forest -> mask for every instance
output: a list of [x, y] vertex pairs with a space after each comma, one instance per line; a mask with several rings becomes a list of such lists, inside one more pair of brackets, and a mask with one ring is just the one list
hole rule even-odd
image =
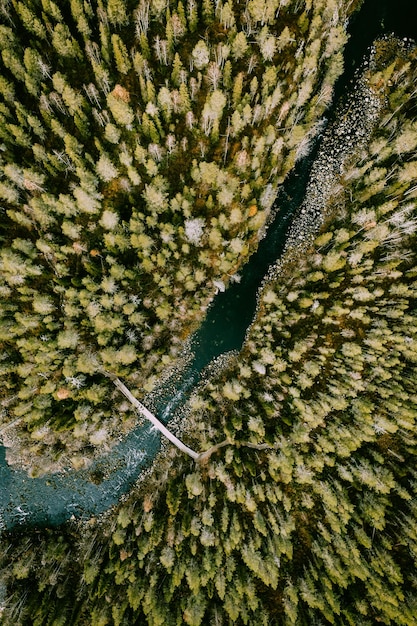
[[2, 62], [0, 115], [2, 224], [0, 338], [2, 345], [2, 417], [12, 459], [35, 475], [69, 466], [85, 467], [98, 450], [111, 446], [115, 436], [131, 429], [136, 417], [102, 373], [103, 369], [123, 378], [137, 397], [152, 389], [163, 369], [173, 362], [185, 337], [197, 326], [216, 291], [215, 282], [228, 283], [255, 248], [270, 213], [277, 186], [307, 148], [332, 97], [333, 84], [341, 72], [346, 18], [359, 2], [311, 1], [189, 2], [102, 0], [96, 2], [34, 0], [1, 2], [0, 50]]
[[[276, 189], [310, 145], [331, 102], [335, 81], [342, 71], [347, 19], [360, 3], [344, 0], [218, 1], [65, 2], [12, 0], [1, 4], [1, 195], [2, 199], [0, 312], [2, 432], [9, 460], [34, 475], [59, 468], [86, 466], [137, 420], [104, 371], [123, 379], [138, 399], [150, 392], [204, 315], [220, 280], [226, 285], [250, 256], [272, 217]], [[58, 528], [18, 528], [1, 536], [0, 585], [4, 592], [1, 620], [6, 626], [238, 624], [289, 625], [414, 626], [417, 614], [416, 437], [416, 306], [417, 47], [388, 36], [375, 42], [361, 78], [381, 105], [369, 142], [359, 144], [327, 193], [315, 234], [300, 243], [290, 235], [286, 251], [267, 277], [243, 349], [194, 391], [187, 405], [180, 436], [194, 449], [212, 451], [197, 463], [166, 444], [147, 473], [118, 504], [99, 518], [70, 522]]]

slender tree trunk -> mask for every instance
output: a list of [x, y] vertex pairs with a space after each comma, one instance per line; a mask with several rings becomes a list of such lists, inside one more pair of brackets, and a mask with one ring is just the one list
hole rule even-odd
[[[115, 385], [143, 417], [147, 419], [166, 437], [180, 450], [190, 456], [197, 462], [204, 463], [208, 461], [213, 453], [227, 445], [233, 445], [233, 442], [227, 439], [200, 453], [196, 452], [187, 446], [165, 427], [160, 420], [140, 402], [133, 395], [125, 385], [121, 381], [118, 377], [108, 372], [103, 373], [111, 379]], [[264, 443], [257, 444], [249, 442], [240, 442], [239, 446], [247, 447], [259, 450], [276, 449], [276, 446]]]
[[122, 383], [120, 379], [108, 373], [105, 374], [112, 379], [115, 385], [137, 410], [142, 415], [147, 419], [180, 450], [195, 459], [196, 461], [200, 455], [191, 449], [182, 442], [173, 434], [142, 404], [136, 399], [126, 386]]

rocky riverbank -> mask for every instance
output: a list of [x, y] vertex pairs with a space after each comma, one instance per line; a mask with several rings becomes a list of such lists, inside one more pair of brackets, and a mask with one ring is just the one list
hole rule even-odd
[[[328, 201], [341, 191], [341, 180], [348, 164], [354, 161], [359, 161], [361, 153], [367, 144], [384, 108], [387, 91], [390, 85], [390, 81], [385, 82], [381, 68], [386, 62], [385, 55], [393, 55], [393, 50], [400, 56], [406, 53], [414, 43], [410, 38], [399, 39], [392, 36], [386, 36], [375, 42], [370, 49], [369, 59], [365, 60], [352, 87], [348, 92], [347, 98], [336, 108], [334, 119], [326, 128], [317, 156], [311, 169], [310, 178], [303, 203], [296, 214], [287, 237], [284, 253], [276, 266], [278, 269], [290, 254], [298, 254], [309, 246], [332, 209], [332, 203]], [[382, 75], [377, 83], [373, 78], [377, 73]]]
[[347, 99], [336, 109], [335, 121], [328, 126], [325, 132], [315, 161], [312, 167], [305, 198], [296, 215], [288, 235], [285, 251], [289, 253], [293, 252], [297, 254], [308, 247], [327, 216], [329, 209], [329, 199], [340, 191], [340, 180], [346, 164], [358, 156], [366, 145], [379, 118], [384, 105], [385, 95], [383, 91], [378, 91], [369, 83], [369, 67], [373, 66], [372, 57], [374, 53], [373, 47], [370, 62], [365, 62], [363, 70], [357, 79]]

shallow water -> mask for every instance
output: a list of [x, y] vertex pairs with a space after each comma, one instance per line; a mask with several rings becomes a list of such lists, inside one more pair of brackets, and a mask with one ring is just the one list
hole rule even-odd
[[[72, 516], [87, 518], [105, 511], [129, 490], [144, 468], [150, 464], [160, 447], [159, 433], [146, 423], [130, 433], [108, 453], [104, 455], [87, 470], [74, 470], [30, 479], [24, 471], [10, 468], [5, 461], [5, 450], [0, 446], [0, 526], [8, 528], [18, 525], [59, 525]], [[158, 415], [164, 424], [173, 418], [200, 379], [201, 374], [212, 361], [224, 353], [241, 348], [248, 327], [254, 316], [258, 289], [271, 264], [275, 263], [283, 249], [292, 215], [303, 199], [310, 169], [316, 150], [312, 150], [309, 156], [300, 161], [279, 191], [275, 205], [277, 215], [261, 242], [257, 251], [243, 269], [240, 276], [240, 282], [231, 284], [226, 291], [217, 295], [201, 326], [193, 337], [188, 350], [188, 363], [145, 400], [145, 404]]]

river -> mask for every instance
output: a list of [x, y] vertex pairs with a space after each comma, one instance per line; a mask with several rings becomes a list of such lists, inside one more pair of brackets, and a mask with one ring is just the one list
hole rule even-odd
[[[0, 446], [0, 529], [27, 526], [56, 526], [71, 518], [89, 518], [106, 510], [118, 501], [121, 496], [129, 490], [143, 470], [150, 465], [160, 447], [159, 433], [149, 424], [145, 423], [137, 428], [87, 470], [70, 470], [37, 478], [30, 478], [24, 471], [9, 467], [5, 459], [5, 449]], [[239, 282], [232, 283], [225, 291], [218, 294], [209, 309], [206, 318], [190, 342], [188, 364], [170, 379], [171, 384], [163, 385], [163, 392], [156, 392], [146, 399], [165, 423], [175, 418], [181, 406], [200, 379], [207, 366], [220, 356], [240, 349], [256, 309], [257, 293], [268, 270], [277, 260], [283, 251], [293, 216], [303, 202], [308, 184], [310, 171], [320, 148], [320, 137], [316, 139], [310, 154], [299, 162], [278, 191], [276, 203], [276, 217], [269, 227], [256, 252], [242, 270]], [[345, 72], [336, 85], [335, 102], [349, 89], [350, 82], [367, 49], [375, 37], [385, 32], [392, 32], [401, 37], [416, 37], [417, 7], [413, 0], [366, 0], [361, 10], [354, 18], [349, 28], [351, 36], [345, 51]], [[336, 104], [328, 114], [330, 128]]]

